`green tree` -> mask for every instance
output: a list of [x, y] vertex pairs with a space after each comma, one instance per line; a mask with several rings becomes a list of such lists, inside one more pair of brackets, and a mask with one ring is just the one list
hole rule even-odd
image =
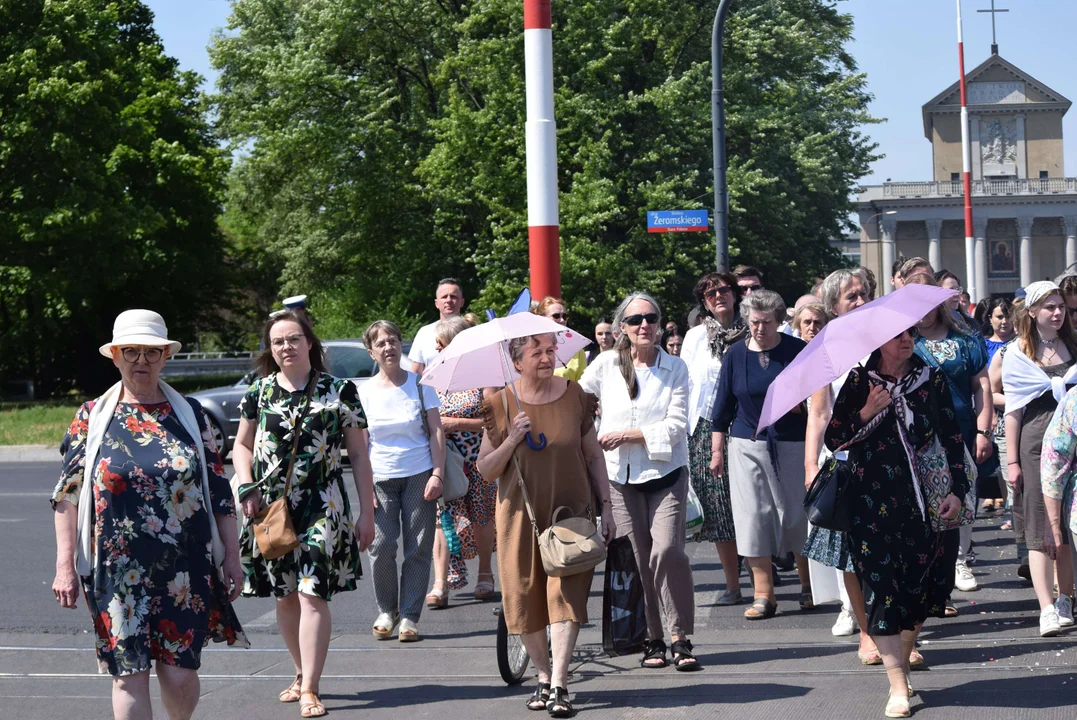
[[40, 393], [77, 386], [94, 391], [116, 373], [95, 350], [110, 334], [116, 313], [135, 306], [156, 309], [164, 315], [172, 335], [190, 344], [200, 323], [223, 301], [222, 236], [217, 224], [229, 162], [207, 124], [195, 73], [179, 72], [176, 61], [165, 55], [149, 11], [139, 0], [30, 0], [0, 3], [0, 247], [0, 374], [33, 378]]
[[[527, 281], [522, 4], [517, 0], [400, 0], [392, 4], [371, 0], [236, 0], [229, 33], [217, 37], [211, 55], [223, 74], [218, 104], [222, 131], [248, 153], [235, 170], [246, 215], [284, 263], [284, 290], [312, 292], [316, 308], [362, 321], [377, 315], [412, 319], [428, 313], [432, 283], [447, 273], [461, 276], [479, 308], [504, 306]], [[707, 234], [647, 234], [646, 209], [707, 207], [712, 194], [709, 63], [710, 28], [718, 0], [592, 0], [554, 4], [554, 54], [561, 210], [563, 293], [578, 316], [603, 312], [631, 289], [650, 289], [677, 315], [687, 309], [694, 279], [713, 265], [713, 238]], [[728, 25], [725, 40], [732, 260], [761, 266], [769, 286], [793, 295], [838, 261], [828, 242], [846, 231], [855, 180], [866, 173], [876, 148], [860, 131], [871, 119], [864, 79], [844, 48], [852, 33], [852, 19], [826, 0], [738, 0]]]

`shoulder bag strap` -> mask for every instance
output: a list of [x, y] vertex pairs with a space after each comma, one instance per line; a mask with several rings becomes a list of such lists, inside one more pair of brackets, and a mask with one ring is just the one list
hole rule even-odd
[[300, 413], [295, 422], [293, 429], [293, 443], [287, 470], [285, 488], [283, 497], [287, 499], [290, 494], [292, 475], [294, 468], [297, 455], [298, 446], [302, 430], [302, 423], [309, 411], [314, 388], [317, 383], [319, 377], [317, 371], [313, 371], [308, 382], [304, 398], [305, 401]]
[[[540, 535], [537, 525], [535, 514], [524, 482], [522, 470], [519, 463], [516, 450], [514, 447], [512, 455], [513, 462], [517, 473], [517, 480], [522, 493], [524, 503], [536, 537]], [[508, 388], [506, 387], [502, 392], [502, 400], [507, 426], [509, 422], [509, 409], [507, 399]], [[506, 441], [508, 436], [506, 432]]]
[[427, 437], [429, 439], [431, 435], [425, 402], [423, 388], [420, 383], [420, 378], [417, 374], [416, 377], [415, 384], [418, 395], [420, 406], [420, 417], [424, 433]]

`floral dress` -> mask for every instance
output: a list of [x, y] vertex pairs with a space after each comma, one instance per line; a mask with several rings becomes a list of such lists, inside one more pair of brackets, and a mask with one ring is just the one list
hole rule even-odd
[[[310, 407], [302, 424], [289, 500], [291, 518], [301, 545], [290, 553], [270, 561], [261, 555], [248, 520], [239, 539], [245, 574], [244, 597], [282, 597], [297, 591], [329, 601], [336, 592], [356, 590], [356, 580], [362, 576], [360, 558], [348, 495], [344, 487], [341, 454], [344, 429], [368, 426], [354, 383], [322, 373], [317, 376]], [[282, 496], [293, 442], [292, 430], [306, 400], [306, 386], [290, 392], [281, 386], [276, 374], [254, 381], [240, 403], [240, 416], [256, 424], [253, 459], [253, 483], [239, 487], [240, 498], [255, 488], [261, 490], [264, 507]]]
[[[168, 402], [149, 405], [119, 402], [103, 438], [94, 483], [94, 558], [92, 574], [81, 579], [96, 633], [96, 651], [100, 671], [119, 677], [151, 670], [152, 661], [189, 669], [199, 669], [202, 647], [211, 640], [249, 646], [214, 565], [210, 545], [212, 521], [202, 494], [202, 471], [196, 447]], [[89, 417], [94, 401], [82, 404], [62, 443], [63, 471], [51, 499], [53, 506], [65, 501], [77, 504], [84, 477]], [[192, 400], [206, 455], [213, 515], [235, 518], [234, 501], [202, 408]]]
[[[852, 524], [847, 535], [857, 576], [865, 598], [869, 635], [893, 635], [913, 628], [929, 616], [944, 617], [945, 602], [952, 586], [953, 562], [945, 562], [943, 533], [934, 532], [921, 513], [909, 464], [891, 404], [889, 412], [866, 437], [849, 448], [849, 462], [852, 473]], [[929, 379], [905, 394], [912, 420], [907, 432], [915, 447], [923, 447], [937, 433], [949, 461], [954, 494], [962, 500], [968, 489], [962, 436], [947, 382], [939, 370], [929, 369]], [[866, 401], [871, 382], [866, 372], [851, 372], [838, 397], [825, 437], [826, 446], [833, 452], [852, 439], [861, 428], [859, 413]], [[909, 377], [924, 370], [923, 362], [914, 356], [910, 361]]]
[[[461, 554], [451, 556], [448, 582], [450, 587], [457, 590], [466, 586], [468, 581], [465, 560], [476, 558], [477, 552], [473, 530], [474, 526], [485, 527], [494, 521], [497, 495], [497, 482], [484, 480], [476, 466], [483, 432], [447, 432], [446, 439], [464, 458], [464, 470], [469, 480], [468, 493], [464, 496], [448, 503], [446, 507], [452, 518], [461, 544]], [[481, 418], [482, 390], [471, 390], [457, 393], [438, 394], [442, 404], [440, 414], [445, 417], [466, 418]], [[438, 519], [440, 523], [442, 509], [439, 504]]]

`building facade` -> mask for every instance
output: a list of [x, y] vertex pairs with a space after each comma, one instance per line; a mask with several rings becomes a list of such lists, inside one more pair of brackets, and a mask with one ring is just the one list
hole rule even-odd
[[894, 182], [862, 187], [858, 199], [862, 260], [876, 274], [886, 292], [891, 291], [891, 265], [900, 256], [924, 256], [936, 270], [945, 268], [959, 276], [975, 301], [996, 295], [1008, 295], [1036, 280], [1053, 277], [1077, 261], [1077, 178], [1067, 177], [1064, 172], [1062, 121], [1072, 102], [995, 54], [966, 75], [972, 160], [973, 240], [967, 241], [964, 229], [960, 97], [957, 82], [923, 106], [924, 133], [932, 145], [934, 178], [928, 181]]

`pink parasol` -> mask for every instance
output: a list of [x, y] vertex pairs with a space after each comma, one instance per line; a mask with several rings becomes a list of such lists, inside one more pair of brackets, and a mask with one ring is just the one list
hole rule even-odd
[[956, 294], [956, 290], [912, 283], [827, 323], [822, 330], [778, 376], [768, 389], [757, 430], [761, 432], [820, 389], [847, 373], [878, 348], [919, 322], [942, 303]]
[[459, 333], [423, 374], [421, 382], [443, 392], [455, 392], [478, 388], [499, 387], [511, 384], [519, 377], [508, 358], [507, 344], [510, 339], [549, 333], [556, 335], [558, 343], [556, 353], [559, 362], [564, 365], [577, 353], [591, 343], [586, 337], [545, 317], [526, 312], [522, 312], [502, 318], [497, 318]]

